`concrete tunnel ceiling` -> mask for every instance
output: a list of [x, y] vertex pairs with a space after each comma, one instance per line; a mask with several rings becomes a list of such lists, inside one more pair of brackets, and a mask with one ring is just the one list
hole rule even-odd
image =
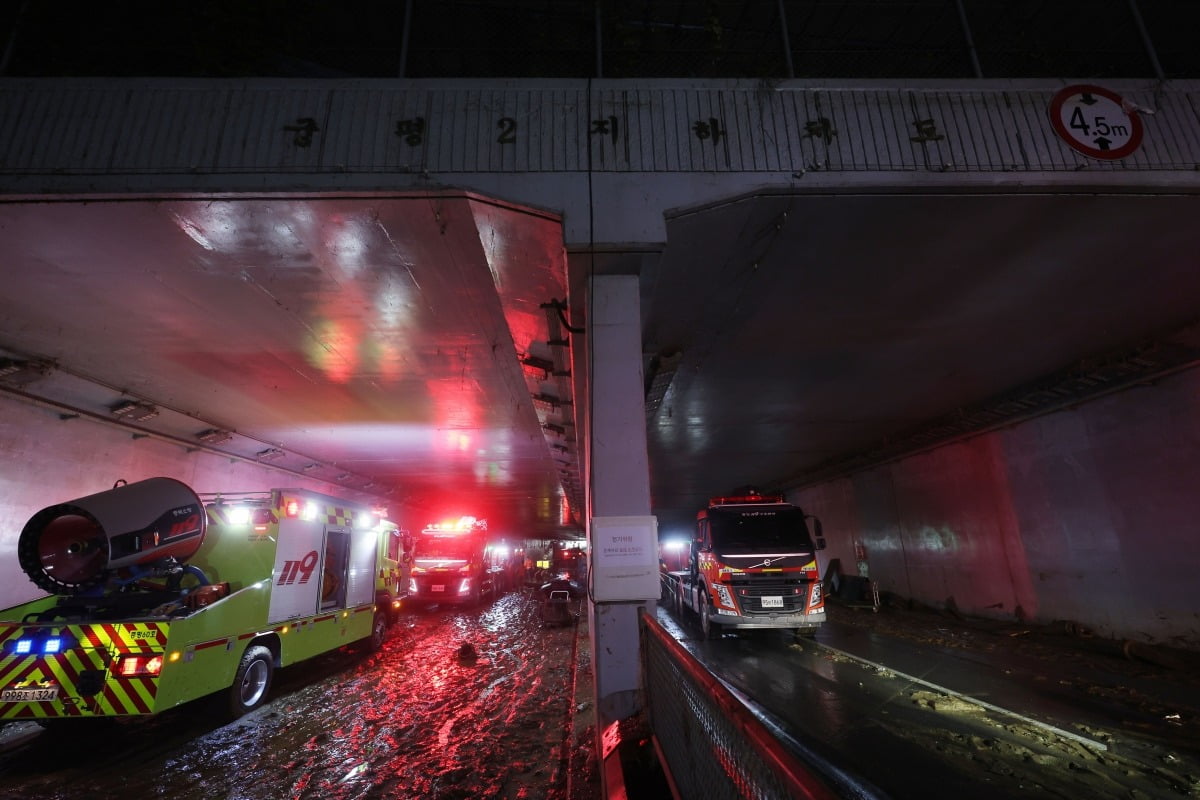
[[[561, 223], [552, 216], [459, 193], [398, 197], [294, 197], [9, 203], [0, 206], [0, 252], [5, 253], [2, 346], [15, 356], [46, 359], [59, 367], [18, 386], [20, 391], [105, 417], [124, 400], [147, 401], [161, 412], [154, 418], [128, 423], [221, 452], [231, 452], [382, 498], [411, 526], [461, 513], [485, 517], [503, 532], [550, 537], [564, 531], [564, 496], [579, 492], [573, 462], [552, 457], [575, 448], [570, 405], [535, 404], [534, 395], [568, 396], [569, 349], [547, 343], [565, 336], [544, 304], [566, 298]], [[105, 487], [123, 474], [96, 476]], [[213, 485], [200, 491], [237, 490]], [[527, 361], [554, 368], [529, 369]]]
[[[1200, 202], [1194, 195], [1004, 193], [863, 193], [754, 195], [676, 213], [667, 221], [669, 244], [658, 266], [643, 278], [643, 323], [651, 396], [647, 411], [653, 494], [662, 530], [684, 530], [708, 496], [748, 484], [767, 490], [801, 486], [880, 463], [896, 456], [1181, 368], [1200, 357], [1200, 337], [1185, 329], [1200, 317]], [[670, 374], [656, 383], [655, 367], [665, 364]]]
[[[460, 192], [397, 196], [293, 196], [8, 202], [0, 207], [0, 252], [5, 253], [0, 356], [52, 360], [59, 368], [0, 377], [0, 387], [107, 418], [122, 397], [155, 403], [159, 417], [127, 422], [193, 444], [204, 430], [237, 432], [233, 441], [204, 445], [248, 457], [382, 497], [414, 525], [431, 515], [485, 512], [498, 525], [529, 536], [560, 536], [563, 494], [582, 508], [575, 411], [585, 412], [587, 397], [571, 397], [570, 364], [587, 333], [568, 333], [566, 323], [586, 328], [585, 270], [619, 271], [600, 243], [594, 258], [574, 252], [569, 275], [558, 217]], [[686, 528], [705, 497], [746, 484], [785, 489], [868, 466], [918, 448], [1182, 368], [1200, 353], [1191, 325], [1200, 311], [1200, 206], [1188, 194], [925, 192], [762, 193], [669, 213], [662, 254], [641, 260], [652, 507], [664, 532]], [[565, 318], [545, 305], [568, 294], [573, 306]]]

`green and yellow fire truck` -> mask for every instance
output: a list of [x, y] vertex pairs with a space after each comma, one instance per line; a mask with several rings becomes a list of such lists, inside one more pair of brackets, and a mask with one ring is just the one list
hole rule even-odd
[[174, 478], [155, 477], [43, 509], [29, 519], [18, 541], [18, 559], [27, 576], [49, 595], [0, 612], [0, 721], [151, 715], [195, 699], [224, 692], [227, 710], [235, 718], [265, 703], [275, 669], [348, 645], [369, 652], [379, 649], [407, 590], [412, 538], [371, 508], [296, 488], [202, 496]]

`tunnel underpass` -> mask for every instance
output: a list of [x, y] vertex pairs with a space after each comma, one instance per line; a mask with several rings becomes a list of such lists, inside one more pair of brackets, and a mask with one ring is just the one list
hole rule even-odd
[[[597, 516], [632, 515], [661, 522], [660, 533], [685, 531], [703, 498], [747, 482], [772, 483], [826, 521], [833, 560], [867, 549], [886, 588], [909, 599], [1003, 620], [1079, 620], [1103, 638], [1196, 645], [1194, 518], [1197, 275], [1195, 85], [1116, 81], [1116, 113], [1145, 116], [1146, 138], [1120, 161], [1085, 155], [1057, 129], [1047, 111], [1091, 94], [1058, 79], [885, 85], [681, 81], [453, 82], [425, 81], [6, 81], [0, 95], [10, 121], [0, 238], [6, 266], [0, 358], [4, 443], [12, 453], [0, 523], [13, 533], [35, 508], [143, 475], [182, 475], [206, 492], [291, 483], [388, 503], [408, 527], [423, 524], [434, 500], [504, 507], [513, 535], [581, 536]], [[815, 674], [816, 695], [873, 721], [842, 729], [852, 742], [977, 758], [988, 730], [916, 689], [904, 697], [926, 711], [899, 728], [880, 721], [899, 703], [882, 677], [874, 703], [798, 661], [793, 645], [773, 655], [767, 673]], [[616, 611], [637, 614], [637, 594], [595, 605], [597, 698], [636, 699], [636, 625], [606, 626]], [[285, 771], [299, 790], [373, 791], [372, 765], [394, 766], [380, 750], [324, 762], [327, 738], [314, 734]], [[629, 386], [594, 379], [592, 342], [614, 321], [596, 314], [596, 285], [631, 281], [620, 300]], [[400, 738], [371, 724], [362, 730], [404, 750], [430, 738], [415, 722]], [[382, 779], [397, 791], [435, 791], [398, 772]], [[594, 437], [595, 411], [620, 407], [616, 424]], [[1006, 735], [1036, 762], [1060, 756]], [[1166, 709], [1159, 724], [1188, 726], [1188, 715]], [[422, 115], [416, 141], [395, 131]], [[596, 459], [596, 447], [615, 441], [622, 452]], [[595, 502], [600, 480], [622, 485]], [[956, 734], [941, 742], [930, 715]], [[19, 581], [0, 581], [0, 593], [28, 589]], [[1123, 691], [1119, 682], [1096, 687], [1101, 697]], [[894, 672], [924, 680], [921, 664]], [[432, 739], [454, 745], [453, 724]]]

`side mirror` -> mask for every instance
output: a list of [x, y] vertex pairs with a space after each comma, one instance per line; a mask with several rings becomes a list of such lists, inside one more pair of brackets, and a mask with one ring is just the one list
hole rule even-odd
[[821, 522], [817, 517], [811, 515], [806, 518], [813, 520], [813, 532], [816, 549], [821, 550], [825, 549], [826, 545], [825, 539], [823, 535], [823, 530]]

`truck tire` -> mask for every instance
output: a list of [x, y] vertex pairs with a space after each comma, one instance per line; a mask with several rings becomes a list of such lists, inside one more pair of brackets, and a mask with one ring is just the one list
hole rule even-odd
[[388, 629], [387, 613], [377, 608], [372, 625], [371, 634], [360, 642], [359, 651], [366, 655], [374, 654], [382, 649]]
[[711, 619], [713, 615], [712, 608], [712, 603], [706, 587], [702, 589], [705, 596], [701, 603], [700, 614], [700, 624], [703, 639], [708, 640], [717, 638], [717, 633]]
[[264, 704], [270, 687], [274, 669], [274, 657], [268, 648], [256, 645], [248, 648], [240, 663], [228, 695], [228, 710], [233, 718], [240, 717]]

